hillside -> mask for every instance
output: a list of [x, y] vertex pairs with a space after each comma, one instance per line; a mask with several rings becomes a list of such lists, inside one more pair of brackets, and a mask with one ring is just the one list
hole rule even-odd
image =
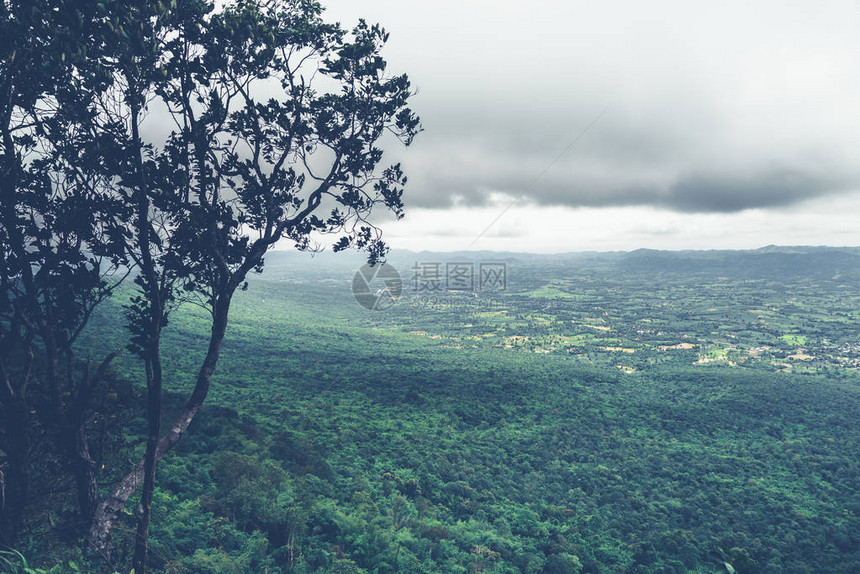
[[[273, 252], [266, 271], [238, 299], [212, 393], [190, 432], [160, 466], [152, 539], [156, 567], [166, 572], [726, 572], [729, 564], [737, 572], [860, 571], [860, 347], [856, 327], [860, 312], [860, 250], [821, 248], [766, 248], [748, 252], [637, 252], [554, 255], [395, 253], [390, 260], [405, 279], [403, 295], [388, 311], [370, 312], [355, 303], [349, 287], [360, 260]], [[122, 425], [92, 424], [115, 438], [105, 441], [103, 483], [121, 475], [143, 448], [142, 395], [140, 370], [128, 354], [116, 361], [113, 387], [104, 390], [106, 408], [121, 408]], [[173, 315], [166, 331], [166, 380], [174, 410], [189, 388], [205, 338], [200, 312], [188, 306]], [[412, 270], [420, 262], [506, 263], [505, 289], [428, 293], [418, 289]], [[124, 344], [119, 300], [102, 306], [80, 344], [79, 357], [95, 356]], [[34, 521], [57, 540], [50, 546], [34, 542], [24, 552], [48, 563], [64, 553], [61, 534]]]

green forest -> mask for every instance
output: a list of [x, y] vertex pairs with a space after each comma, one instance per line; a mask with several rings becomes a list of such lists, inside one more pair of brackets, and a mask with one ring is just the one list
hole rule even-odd
[[[860, 339], [860, 248], [770, 246], [748, 251], [608, 251], [549, 255], [485, 251], [433, 253], [391, 249], [381, 231], [406, 215], [407, 164], [398, 161], [425, 128], [412, 103], [419, 90], [384, 58], [389, 31], [370, 20], [337, 23], [313, 0], [6, 0], [0, 3], [0, 573], [16, 574], [81, 572], [156, 573], [746, 573], [860, 572]], [[826, 181], [777, 170], [795, 202], [804, 195], [792, 186]], [[600, 119], [601, 111], [560, 156]]]
[[[356, 259], [271, 253], [266, 271], [238, 299], [211, 395], [189, 432], [159, 466], [151, 535], [151, 566], [161, 572], [855, 572], [860, 566], [860, 435], [855, 317], [860, 289], [854, 250], [770, 249], [757, 252], [620, 254], [538, 257], [486, 253], [507, 264], [508, 288], [492, 293], [493, 306], [467, 306], [472, 294], [446, 294], [447, 304], [429, 308], [410, 282], [410, 261], [447, 260], [457, 255], [396, 253], [391, 256], [405, 280], [403, 297], [387, 311], [367, 311], [354, 301], [349, 288]], [[143, 452], [146, 426], [138, 360], [123, 353], [97, 393], [97, 408], [88, 424], [100, 464], [100, 482], [109, 485]], [[32, 564], [83, 564], [75, 537], [72, 488], [43, 467], [21, 551]], [[166, 418], [171, 418], [194, 379], [194, 355], [205, 351], [205, 316], [190, 307], [174, 315], [165, 330]], [[119, 295], [101, 305], [81, 339], [79, 357], [98, 356], [123, 342]], [[115, 530], [117, 549], [129, 548], [136, 518], [129, 511]], [[740, 356], [762, 347], [750, 361], [700, 360], [719, 348]], [[798, 336], [812, 359], [798, 358]], [[761, 307], [768, 311], [766, 322], [750, 316]], [[579, 342], [551, 347], [550, 342], [566, 339]], [[509, 345], [512, 336], [535, 344]]]

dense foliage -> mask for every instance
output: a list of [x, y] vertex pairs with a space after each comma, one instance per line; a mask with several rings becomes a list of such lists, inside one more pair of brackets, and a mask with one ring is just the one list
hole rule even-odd
[[[420, 123], [407, 104], [412, 93], [407, 75], [391, 75], [380, 52], [388, 37], [384, 29], [361, 20], [351, 30], [324, 21], [320, 4], [298, 0], [215, 2], [210, 0], [42, 2], [4, 2], [0, 8], [0, 306], [0, 409], [4, 415], [0, 499], [0, 548], [15, 545], [30, 496], [31, 470], [35, 443], [45, 438], [78, 484], [80, 529], [87, 530], [87, 547], [110, 561], [111, 531], [130, 496], [141, 488], [134, 570], [140, 574], [146, 570], [148, 534], [157, 463], [179, 441], [205, 400], [220, 355], [234, 294], [244, 288], [247, 276], [262, 269], [265, 252], [283, 239], [301, 250], [314, 249], [321, 235], [336, 234], [334, 249], [361, 248], [373, 263], [388, 251], [370, 215], [382, 208], [402, 218], [405, 177], [398, 164], [383, 164], [383, 145], [412, 142]], [[124, 346], [141, 359], [147, 392], [147, 447], [144, 455], [107, 494], [100, 492], [86, 426], [94, 387], [105, 376], [106, 366]], [[171, 313], [183, 303], [193, 303], [210, 311], [209, 345], [196, 355], [197, 382], [174, 421], [162, 431], [161, 333]], [[95, 307], [116, 288], [114, 274], [133, 277], [136, 293], [123, 292], [127, 340], [117, 339], [92, 376], [88, 363], [79, 365], [72, 347]]]
[[[153, 524], [152, 559], [165, 572], [718, 572], [808, 572], [855, 572], [860, 566], [860, 429], [857, 424], [860, 399], [854, 366], [813, 370], [804, 359], [784, 359], [809, 367], [796, 373], [767, 361], [731, 364], [727, 359], [699, 363], [699, 349], [659, 349], [671, 341], [623, 341], [650, 356], [679, 353], [672, 361], [641, 361], [641, 369], [629, 373], [607, 362], [631, 355], [594, 342], [592, 365], [579, 349], [544, 352], [503, 344], [521, 326], [495, 325], [496, 338], [463, 336], [491, 329], [480, 310], [412, 308], [405, 300], [385, 313], [368, 313], [351, 300], [349, 272], [329, 267], [326, 259], [286, 263], [273, 254], [267, 271], [238, 305], [211, 403], [160, 469]], [[767, 265], [758, 265], [755, 277], [713, 264], [722, 281], [679, 268], [655, 290], [655, 267], [631, 269], [630, 259], [606, 257], [596, 266], [574, 260], [509, 259], [510, 289], [493, 295], [510, 316], [538, 330], [546, 325], [546, 304], [565, 300], [559, 294], [541, 295], [552, 284], [574, 298], [601, 280], [604, 305], [617, 298], [608, 325], [621, 331], [642, 319], [633, 301], [651, 302], [651, 318], [682, 330], [662, 337], [690, 340], [710, 319], [690, 314], [682, 324], [671, 319], [680, 308], [695, 309], [690, 298], [671, 297], [661, 291], [687, 292], [745, 314], [763, 301], [746, 301], [748, 281], [767, 280], [778, 294], [764, 303], [793, 309], [786, 330], [818, 314], [833, 290], [850, 309], [860, 293], [856, 279], [816, 278], [800, 264], [793, 275], [768, 275]], [[122, 380], [137, 380], [135, 361], [121, 356], [104, 404], [125, 422], [106, 434], [123, 440], [106, 444], [104, 478], [109, 481], [124, 457], [142, 453], [142, 398]], [[172, 389], [180, 391], [194, 381], [190, 352], [206, 343], [203, 314], [178, 313], [166, 331], [165, 371]], [[94, 355], [122, 335], [106, 306], [81, 343]], [[66, 553], [56, 527], [24, 549], [27, 556], [56, 561]], [[826, 339], [838, 340], [846, 324], [811, 321]], [[592, 317], [555, 324], [561, 337], [593, 322]], [[743, 330], [731, 341], [739, 351], [762, 343]], [[555, 312], [595, 311], [599, 302], [576, 302]], [[61, 499], [38, 510], [58, 518]], [[620, 335], [589, 329], [603, 338]], [[813, 279], [820, 289], [802, 289]], [[774, 346], [786, 341], [772, 332]]]

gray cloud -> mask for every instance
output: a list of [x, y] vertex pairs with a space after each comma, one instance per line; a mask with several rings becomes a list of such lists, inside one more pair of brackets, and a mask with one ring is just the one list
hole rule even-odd
[[454, 205], [487, 206], [496, 192], [515, 197], [527, 190], [523, 199], [536, 204], [580, 207], [651, 206], [682, 212], [735, 212], [753, 208], [777, 208], [830, 195], [860, 190], [860, 172], [853, 167], [854, 161], [837, 142], [817, 141], [815, 135], [784, 142], [781, 134], [759, 129], [741, 139], [736, 132], [744, 130], [733, 117], [722, 118], [714, 111], [679, 102], [676, 111], [655, 107], [633, 114], [623, 101], [615, 104], [593, 128], [553, 165], [549, 164], [600, 111], [592, 105], [566, 111], [552, 106], [529, 110], [525, 117], [501, 112], [494, 116], [466, 97], [457, 107], [430, 106], [424, 116], [427, 128], [413, 148], [400, 155], [411, 178], [406, 197], [407, 205], [445, 209]]
[[541, 205], [557, 205], [577, 207], [653, 206], [681, 212], [706, 212], [729, 213], [755, 208], [779, 208], [822, 197], [860, 190], [860, 176], [842, 164], [829, 166], [811, 160], [805, 165], [795, 160], [790, 168], [765, 158], [725, 162], [723, 166], [712, 166], [707, 162], [683, 157], [683, 144], [673, 151], [673, 146], [636, 148], [636, 141], [620, 139], [619, 144], [609, 152], [590, 150], [577, 156], [560, 161], [535, 182], [535, 178], [547, 167], [552, 158], [540, 157], [527, 148], [498, 149], [495, 153], [483, 153], [476, 143], [427, 146], [429, 151], [409, 158], [405, 161], [411, 179], [407, 194], [408, 205], [419, 207], [446, 208], [456, 205], [488, 206], [499, 192], [512, 198], [523, 194], [523, 201]]
[[768, 208], [785, 206], [850, 189], [851, 182], [790, 169], [774, 169], [744, 177], [731, 174], [709, 174], [695, 173], [681, 179], [671, 187], [663, 205], [675, 210], [689, 212], [735, 212], [753, 208]]
[[411, 149], [394, 153], [390, 159], [402, 161], [411, 181], [404, 196], [407, 207], [442, 208], [491, 205], [495, 192], [517, 197], [606, 105], [611, 106], [605, 116], [525, 193], [524, 200], [538, 205], [584, 207], [649, 206], [682, 213], [733, 213], [755, 208], [774, 209], [860, 189], [860, 107], [860, 78], [855, 71], [860, 45], [853, 24], [860, 16], [860, 3], [836, 1], [824, 9], [816, 5], [763, 0], [752, 11], [746, 1], [732, 0], [705, 9], [680, 0], [628, 1], [584, 5], [558, 0], [547, 0], [538, 11], [522, 2], [470, 0], [369, 1], [361, 4], [329, 0], [336, 17], [349, 21], [360, 15], [383, 22], [393, 35], [387, 52], [394, 71], [407, 70], [419, 91], [413, 102], [426, 127]]

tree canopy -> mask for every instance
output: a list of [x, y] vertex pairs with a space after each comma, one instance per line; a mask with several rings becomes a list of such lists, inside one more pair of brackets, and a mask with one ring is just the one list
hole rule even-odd
[[[226, 332], [232, 298], [252, 273], [262, 270], [266, 251], [280, 241], [291, 241], [299, 250], [319, 249], [325, 235], [335, 234], [334, 249], [361, 248], [376, 263], [387, 251], [371, 215], [379, 207], [402, 217], [405, 176], [398, 164], [383, 164], [383, 145], [409, 144], [421, 128], [408, 103], [412, 93], [407, 75], [390, 75], [380, 52], [388, 36], [384, 29], [361, 20], [351, 31], [325, 21], [321, 5], [303, 0], [241, 1], [223, 4], [204, 0], [51, 2], [3, 4], [2, 83], [2, 265], [3, 409], [22, 418], [7, 423], [7, 437], [21, 433], [19, 448], [11, 448], [5, 477], [25, 505], [28, 463], [11, 453], [27, 451], [30, 405], [26, 387], [34, 382], [57, 420], [70, 417], [81, 430], [91, 377], [77, 383], [71, 345], [96, 304], [108, 296], [119, 278], [132, 273], [137, 293], [126, 306], [131, 350], [144, 361], [148, 394], [149, 437], [145, 459], [96, 507], [94, 491], [80, 509], [90, 528], [89, 545], [108, 556], [110, 528], [131, 494], [144, 484], [137, 568], [145, 562], [146, 533], [157, 461], [180, 439], [206, 397]], [[187, 404], [165, 434], [161, 432], [160, 334], [174, 308], [188, 302], [209, 309], [211, 336]], [[11, 516], [3, 507], [4, 543], [10, 544], [20, 523], [20, 508]], [[61, 361], [69, 364], [63, 382], [58, 374]], [[39, 373], [31, 374], [36, 355]]]

